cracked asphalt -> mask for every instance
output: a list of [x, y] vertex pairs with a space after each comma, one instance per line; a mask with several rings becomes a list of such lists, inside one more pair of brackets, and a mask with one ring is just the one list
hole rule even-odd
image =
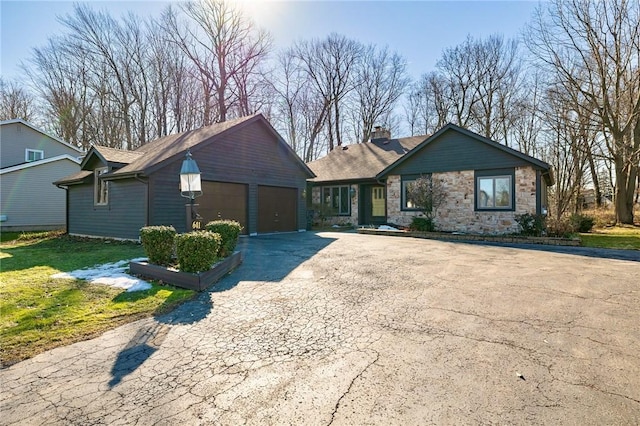
[[214, 289], [165, 316], [145, 319], [114, 329], [97, 338], [50, 351], [0, 371], [0, 425], [199, 425], [290, 424], [294, 425], [533, 424], [640, 424], [640, 252], [631, 252], [621, 261], [612, 253], [563, 249], [559, 251], [343, 233], [305, 233], [241, 239], [245, 262]]

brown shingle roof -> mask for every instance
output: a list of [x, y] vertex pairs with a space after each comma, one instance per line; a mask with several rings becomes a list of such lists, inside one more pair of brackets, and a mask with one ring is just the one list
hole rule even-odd
[[53, 182], [54, 185], [66, 185], [76, 183], [81, 183], [86, 178], [93, 175], [93, 171], [86, 170], [82, 170], [76, 173], [65, 177]]
[[241, 123], [255, 118], [259, 115], [257, 114], [216, 124], [198, 129], [185, 132], [179, 134], [169, 135], [146, 144], [131, 153], [138, 155], [135, 160], [124, 167], [110, 174], [115, 176], [133, 173], [144, 172], [149, 168], [173, 156], [181, 153], [188, 149]]
[[307, 164], [317, 177], [311, 180], [315, 182], [340, 181], [374, 179], [378, 173], [413, 149], [428, 137], [423, 135], [382, 141], [377, 141], [348, 145], [343, 148], [338, 147], [322, 158]]
[[123, 150], [107, 147], [94, 145], [95, 150], [108, 162], [115, 163], [128, 164], [138, 159], [143, 154], [138, 152], [132, 151]]

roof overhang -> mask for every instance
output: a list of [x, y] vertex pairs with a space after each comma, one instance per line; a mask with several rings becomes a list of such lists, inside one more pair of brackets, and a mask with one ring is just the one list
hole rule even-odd
[[58, 156], [46, 158], [41, 160], [24, 163], [17, 165], [0, 169], [0, 175], [30, 168], [40, 166], [46, 164], [63, 160], [68, 160], [73, 162], [76, 164], [80, 164], [80, 160], [77, 158], [67, 154], [63, 154]]

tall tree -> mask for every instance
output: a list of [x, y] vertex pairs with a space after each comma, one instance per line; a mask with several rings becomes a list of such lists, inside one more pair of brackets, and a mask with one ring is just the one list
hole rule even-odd
[[26, 121], [31, 121], [35, 116], [35, 100], [32, 94], [24, 87], [20, 84], [14, 81], [7, 82], [0, 77], [0, 120], [6, 120], [18, 118], [22, 119]]
[[301, 41], [294, 44], [293, 51], [308, 79], [313, 85], [322, 100], [320, 103], [323, 109], [327, 107], [326, 119], [329, 150], [333, 150], [335, 146], [342, 145], [341, 129], [342, 125], [341, 109], [344, 98], [355, 88], [355, 73], [363, 48], [361, 43], [332, 32], [326, 39], [315, 39], [311, 41]]
[[536, 17], [528, 29], [527, 41], [531, 50], [549, 69], [567, 92], [578, 92], [586, 101], [576, 113], [586, 117], [593, 115], [593, 126], [601, 131], [609, 155], [615, 166], [615, 202], [616, 218], [619, 223], [633, 224], [633, 199], [638, 173], [640, 153], [640, 52], [640, 4], [635, 0], [627, 0], [594, 2], [589, 0], [552, 0], [545, 8], [539, 8]]
[[249, 103], [248, 94], [250, 87], [249, 79], [253, 76], [261, 62], [265, 60], [271, 49], [271, 38], [267, 32], [256, 28], [251, 20], [244, 15], [241, 10], [228, 1], [214, 0], [203, 0], [195, 2], [180, 3], [179, 8], [189, 21], [183, 25], [176, 10], [169, 8], [164, 16], [164, 31], [192, 62], [198, 71], [202, 89], [206, 96], [204, 116], [204, 124], [208, 125], [215, 121], [222, 122], [228, 120], [228, 113], [233, 106], [237, 106], [241, 114], [247, 112]]
[[371, 131], [383, 116], [393, 110], [397, 102], [404, 92], [409, 83], [406, 67], [406, 60], [396, 52], [392, 52], [387, 48], [378, 48], [374, 45], [369, 45], [363, 52], [356, 73], [355, 95], [358, 115], [357, 125], [360, 131], [360, 142], [367, 142]]

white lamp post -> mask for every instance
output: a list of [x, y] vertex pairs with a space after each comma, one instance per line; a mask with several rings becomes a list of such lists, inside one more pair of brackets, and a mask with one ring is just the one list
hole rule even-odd
[[194, 199], [202, 194], [201, 181], [201, 173], [189, 150], [186, 152], [186, 157], [182, 164], [180, 174], [180, 182], [181, 196], [190, 199], [191, 224], [198, 216], [194, 208]]

